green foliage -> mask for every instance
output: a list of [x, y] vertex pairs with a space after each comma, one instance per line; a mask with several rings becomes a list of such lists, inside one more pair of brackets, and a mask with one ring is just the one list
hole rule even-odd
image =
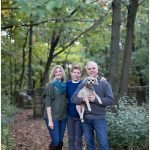
[[[33, 45], [32, 60], [32, 77], [35, 87], [38, 87], [45, 68], [52, 41], [52, 34], [56, 38], [59, 34], [59, 40], [54, 53], [56, 53], [65, 47], [81, 33], [94, 24], [95, 20], [99, 20], [99, 24], [84, 34], [74, 43], [61, 54], [53, 59], [52, 65], [59, 63], [60, 64], [65, 66], [65, 63], [79, 63], [83, 65], [90, 60], [96, 61], [101, 69], [101, 71], [105, 76], [109, 75], [109, 61], [111, 46], [111, 30], [112, 16], [111, 1], [98, 1], [66, 0], [49, 0], [51, 1], [43, 0], [17, 0], [2, 1], [2, 8], [16, 8], [9, 10], [2, 10], [2, 27], [13, 25], [13, 28], [4, 30], [2, 28], [2, 87], [8, 89], [12, 78], [13, 87], [18, 88], [20, 78], [22, 70], [22, 51], [23, 47], [29, 27], [29, 23], [33, 22], [33, 34], [32, 41]], [[129, 83], [131, 85], [138, 85], [138, 77], [136, 73], [136, 66], [140, 67], [143, 75], [144, 82], [148, 83], [148, 33], [148, 6], [146, 1], [141, 3], [138, 10], [135, 24], [134, 43], [135, 50], [132, 56], [132, 65]], [[120, 47], [118, 73], [118, 77], [120, 77], [122, 66], [122, 62], [126, 30], [126, 25], [127, 9], [125, 5], [122, 5], [121, 14], [121, 28]], [[25, 70], [22, 84], [23, 88], [27, 87], [28, 81], [28, 63], [29, 35], [28, 33], [27, 42], [25, 48]], [[10, 55], [12, 61], [12, 65], [10, 68]]]
[[122, 150], [127, 148], [129, 150], [143, 150], [148, 149], [148, 142], [149, 144], [148, 135], [149, 131], [148, 120], [148, 106], [137, 106], [137, 105], [134, 98], [124, 97], [119, 100], [119, 109], [117, 113], [108, 112], [107, 117], [109, 141], [111, 146], [116, 148], [116, 150]]
[[[140, 73], [144, 83], [146, 84], [144, 85], [148, 85], [149, 75], [148, 77], [149, 71], [148, 67], [149, 61], [149, 56], [148, 58], [149, 51], [148, 47], [141, 47], [138, 49], [134, 52], [133, 51], [132, 60], [132, 75], [133, 76], [134, 76], [134, 80], [135, 79], [134, 81], [133, 78], [132, 76], [132, 81], [133, 79], [132, 83], [133, 82], [136, 82], [133, 84], [138, 84], [140, 83], [136, 81], [137, 78], [138, 80], [138, 74]], [[138, 66], [139, 70], [138, 72], [136, 68], [137, 68]]]
[[16, 149], [15, 148], [15, 142], [13, 138], [12, 139], [10, 132], [11, 134], [10, 124], [7, 117], [2, 116], [1, 119], [1, 144], [2, 142], [1, 149], [4, 150], [9, 150], [7, 149], [12, 150]]
[[[132, 53], [132, 59], [131, 63], [132, 65], [130, 69], [129, 84], [131, 86], [140, 85], [138, 79], [139, 78], [137, 74], [136, 67], [140, 67], [141, 71], [143, 75], [142, 79], [144, 80], [144, 84], [145, 86], [148, 82], [148, 61], [147, 63], [148, 57], [148, 43], [149, 39], [148, 37], [149, 33], [148, 28], [149, 21], [148, 16], [149, 11], [147, 5], [148, 7], [148, 1], [144, 1], [139, 5], [136, 17], [134, 29], [134, 43]], [[118, 68], [119, 68], [119, 77], [122, 69], [122, 67], [123, 53], [125, 40], [126, 32], [127, 14], [127, 10], [125, 5], [122, 5], [121, 14], [121, 24], [120, 43], [120, 53], [119, 60], [120, 60]], [[124, 0], [124, 3], [129, 4], [128, 1]], [[139, 54], [137, 53], [141, 53], [141, 55]], [[144, 66], [146, 67], [141, 67]]]
[[15, 113], [17, 110], [16, 106], [13, 105], [11, 101], [12, 99], [14, 99], [9, 96], [4, 95], [2, 94], [1, 102], [2, 106], [2, 114], [6, 116], [11, 117], [13, 113]]
[[11, 97], [2, 93], [1, 102], [2, 109], [1, 122], [1, 134], [2, 140], [1, 138], [2, 148], [1, 146], [2, 150], [14, 150], [15, 146], [15, 142], [11, 136], [11, 128], [10, 128], [11, 126], [12, 116], [18, 109], [13, 105], [12, 105], [10, 101], [13, 98], [9, 98]]

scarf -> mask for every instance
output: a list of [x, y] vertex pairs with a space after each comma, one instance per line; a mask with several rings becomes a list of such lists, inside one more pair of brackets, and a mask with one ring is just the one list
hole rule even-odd
[[64, 94], [66, 91], [66, 82], [62, 82], [59, 80], [55, 80], [54, 79], [53, 84], [61, 94]]

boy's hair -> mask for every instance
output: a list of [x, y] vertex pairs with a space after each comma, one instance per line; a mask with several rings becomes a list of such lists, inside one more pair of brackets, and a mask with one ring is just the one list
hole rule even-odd
[[80, 70], [81, 73], [82, 71], [82, 70], [80, 66], [81, 65], [79, 65], [75, 64], [77, 65], [72, 65], [71, 70], [72, 73], [74, 69], [76, 69]]

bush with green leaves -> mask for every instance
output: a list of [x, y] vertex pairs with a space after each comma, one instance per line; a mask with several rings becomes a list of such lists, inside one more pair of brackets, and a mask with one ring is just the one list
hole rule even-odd
[[15, 141], [14, 140], [11, 136], [10, 120], [10, 119], [5, 116], [2, 116], [1, 119], [1, 143], [2, 143], [1, 147], [2, 145], [1, 149], [4, 150], [14, 150], [15, 145]]
[[17, 111], [17, 108], [13, 105], [11, 103], [11, 97], [8, 95], [6, 95], [2, 93], [1, 98], [1, 106], [2, 110], [1, 115], [1, 149], [4, 150], [14, 150], [15, 144], [15, 142], [11, 136], [11, 126], [12, 118], [13, 114]]
[[144, 105], [142, 106], [138, 106], [136, 102], [135, 98], [123, 97], [119, 99], [118, 105], [119, 107], [115, 113], [113, 112], [108, 112], [107, 115], [108, 133], [110, 146], [115, 148], [115, 150], [125, 150], [123, 149], [130, 150], [148, 150], [149, 144], [149, 139], [148, 135], [149, 131], [148, 109], [148, 106]]

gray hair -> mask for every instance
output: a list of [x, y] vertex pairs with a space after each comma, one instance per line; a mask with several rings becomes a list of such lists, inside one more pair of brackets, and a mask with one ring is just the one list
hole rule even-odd
[[85, 67], [86, 71], [88, 66], [90, 64], [94, 64], [98, 70], [98, 66], [96, 62], [94, 61], [91, 61], [87, 62], [87, 63]]

